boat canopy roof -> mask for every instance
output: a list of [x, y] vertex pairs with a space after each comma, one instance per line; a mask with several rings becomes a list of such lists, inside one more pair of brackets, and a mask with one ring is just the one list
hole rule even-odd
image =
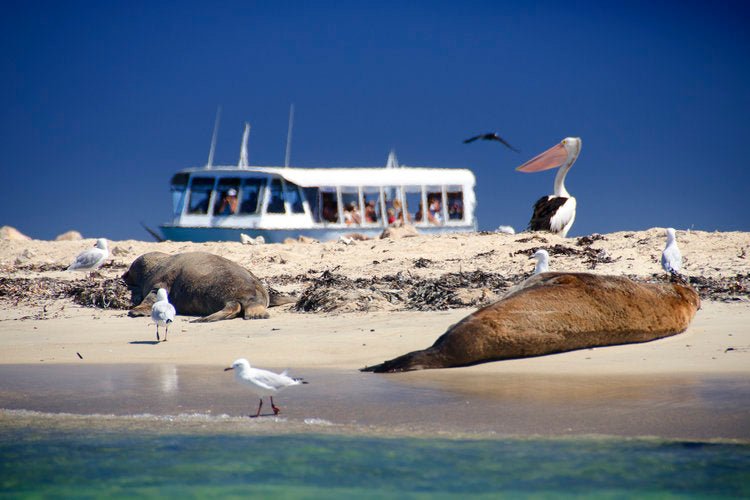
[[203, 167], [184, 169], [182, 173], [225, 176], [255, 173], [281, 176], [288, 181], [302, 187], [335, 186], [371, 186], [426, 185], [450, 185], [475, 186], [475, 176], [470, 169], [446, 168], [407, 167], [389, 168], [380, 167], [312, 168], [270, 167], [255, 166], [242, 168], [213, 166], [209, 168]]

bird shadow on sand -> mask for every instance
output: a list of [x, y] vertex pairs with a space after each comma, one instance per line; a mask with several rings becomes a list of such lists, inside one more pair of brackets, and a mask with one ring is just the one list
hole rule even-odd
[[142, 341], [133, 341], [129, 342], [129, 344], [134, 345], [155, 345], [160, 344], [163, 342], [156, 340], [144, 340]]

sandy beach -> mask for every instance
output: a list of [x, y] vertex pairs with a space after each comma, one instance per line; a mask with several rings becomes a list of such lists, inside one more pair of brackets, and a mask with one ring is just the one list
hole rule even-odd
[[[217, 370], [244, 356], [257, 366], [311, 373], [337, 384], [354, 384], [343, 392], [367, 393], [368, 381], [383, 390], [382, 384], [406, 384], [410, 391], [427, 389], [478, 403], [514, 398], [533, 398], [534, 404], [554, 408], [565, 394], [577, 401], [616, 400], [629, 390], [602, 393], [603, 382], [617, 380], [621, 388], [637, 386], [637, 394], [685, 384], [687, 380], [711, 381], [724, 380], [731, 385], [750, 380], [750, 301], [748, 297], [750, 233], [678, 232], [677, 238], [685, 260], [684, 273], [694, 278], [703, 303], [687, 332], [653, 342], [576, 351], [542, 357], [487, 363], [470, 367], [392, 375], [359, 374], [358, 369], [432, 344], [447, 328], [531, 273], [534, 263], [528, 257], [538, 247], [549, 249], [552, 269], [626, 275], [643, 280], [664, 280], [658, 261], [664, 245], [664, 229], [654, 229], [566, 239], [543, 233], [514, 235], [487, 233], [360, 241], [249, 246], [238, 243], [156, 243], [130, 240], [110, 242], [110, 259], [95, 280], [64, 270], [78, 252], [93, 245], [94, 239], [75, 241], [0, 241], [0, 332], [3, 370], [22, 370], [26, 367], [58, 365], [94, 366], [133, 365], [178, 366], [185, 374], [191, 370]], [[149, 318], [130, 318], [114, 283], [138, 255], [156, 250], [169, 253], [199, 250], [218, 254], [244, 265], [275, 290], [297, 297], [297, 303], [271, 308], [269, 320], [234, 320], [202, 324], [179, 315], [166, 342], [157, 344]], [[726, 423], [736, 431], [714, 434], [718, 437], [750, 438], [748, 417], [749, 400]], [[108, 308], [83, 305], [75, 287], [112, 294]], [[321, 409], [321, 416], [336, 421], [336, 412], [326, 412], [320, 397], [331, 397], [340, 410], [345, 404], [325, 389], [300, 399]], [[388, 412], [369, 412], [380, 417], [364, 419], [368, 424], [388, 424]], [[6, 402], [12, 400], [12, 409], [45, 409], [26, 407], [6, 391]], [[472, 420], [462, 419], [457, 428], [472, 429]], [[692, 436], [711, 437], [711, 432], [692, 432]], [[411, 398], [396, 390], [395, 399]], [[539, 431], [518, 426], [517, 432]], [[420, 422], [431, 418], [419, 412]], [[708, 411], [712, 402], [700, 403]], [[303, 301], [309, 310], [298, 310]]]

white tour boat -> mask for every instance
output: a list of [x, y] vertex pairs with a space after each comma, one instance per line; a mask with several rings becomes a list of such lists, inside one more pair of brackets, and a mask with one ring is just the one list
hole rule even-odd
[[355, 233], [376, 237], [387, 227], [406, 223], [411, 224], [421, 233], [471, 232], [477, 230], [474, 174], [469, 169], [446, 168], [418, 168], [399, 165], [392, 151], [385, 167], [351, 168], [304, 168], [249, 166], [247, 162], [247, 139], [250, 129], [246, 127], [238, 166], [212, 166], [213, 147], [207, 166], [180, 170], [171, 180], [173, 210], [172, 221], [160, 226], [164, 239], [176, 241], [239, 241], [242, 233], [254, 238], [262, 235], [266, 243], [282, 242], [286, 239], [305, 236], [324, 241]]

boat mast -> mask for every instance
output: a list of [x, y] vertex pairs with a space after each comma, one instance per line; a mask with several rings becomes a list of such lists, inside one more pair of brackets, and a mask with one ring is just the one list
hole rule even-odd
[[247, 146], [250, 130], [250, 124], [247, 122], [245, 122], [245, 128], [243, 134], [239, 161], [238, 166], [240, 168], [246, 168], [249, 166], [248, 159], [248, 153]]
[[293, 127], [294, 113], [294, 106], [293, 102], [290, 106], [290, 110], [289, 119], [287, 141], [286, 147], [285, 162], [285, 167], [289, 167], [291, 150], [292, 131]]
[[220, 119], [221, 111], [221, 105], [217, 109], [211, 144], [208, 160], [206, 168], [212, 168], [215, 149]]

